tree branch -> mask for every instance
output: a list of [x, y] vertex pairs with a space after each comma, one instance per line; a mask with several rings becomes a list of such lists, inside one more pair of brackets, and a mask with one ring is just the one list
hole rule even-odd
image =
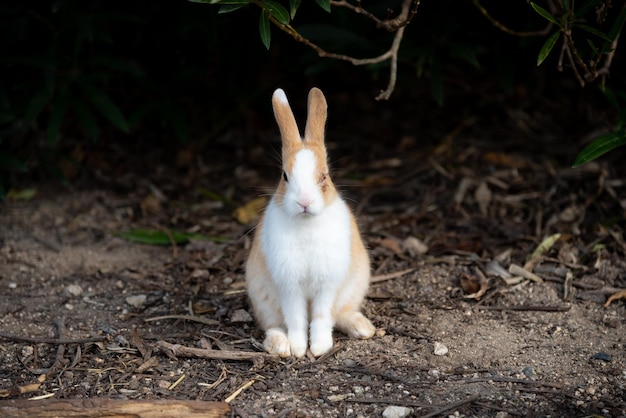
[[524, 37], [537, 36], [544, 36], [548, 34], [552, 28], [553, 24], [549, 22], [545, 28], [541, 30], [524, 32], [516, 31], [509, 28], [494, 18], [485, 8], [480, 2], [480, 0], [473, 0], [474, 6], [491, 22], [493, 26], [505, 33], [516, 36]]
[[387, 88], [379, 93], [375, 100], [388, 100], [395, 88], [397, 77], [397, 61], [400, 45], [404, 34], [404, 30], [416, 14], [421, 0], [404, 0], [401, 7], [401, 11], [395, 19], [381, 20], [361, 7], [360, 0], [357, 1], [358, 5], [356, 6], [345, 0], [331, 0], [331, 5], [338, 7], [344, 7], [363, 15], [374, 21], [378, 27], [382, 27], [392, 32], [396, 32], [390, 49], [377, 57], [361, 59], [342, 54], [335, 53], [327, 51], [303, 36], [295, 29], [290, 25], [282, 23], [272, 16], [269, 17], [272, 23], [295, 40], [306, 45], [312, 49], [321, 57], [345, 61], [349, 62], [356, 66], [374, 64], [390, 60], [390, 76]]

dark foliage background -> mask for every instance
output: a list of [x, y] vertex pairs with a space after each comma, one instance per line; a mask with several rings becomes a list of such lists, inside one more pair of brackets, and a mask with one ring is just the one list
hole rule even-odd
[[[540, 68], [536, 66], [537, 53], [546, 38], [537, 37], [517, 38], [495, 29], [469, 1], [447, 0], [423, 1], [402, 42], [397, 88], [389, 101], [375, 102], [374, 97], [388, 83], [388, 64], [363, 67], [317, 57], [314, 52], [274, 28], [270, 51], [266, 50], [258, 37], [258, 9], [251, 5], [233, 13], [217, 15], [218, 7], [184, 1], [166, 2], [120, 2], [67, 0], [54, 2], [10, 1], [0, 4], [0, 36], [2, 79], [0, 96], [0, 196], [25, 181], [53, 177], [69, 185], [87, 177], [106, 160], [119, 171], [131, 170], [146, 174], [153, 170], [156, 161], [175, 164], [175, 155], [186, 148], [210, 161], [219, 149], [237, 154], [274, 125], [269, 104], [270, 93], [279, 85], [287, 91], [297, 112], [301, 112], [309, 87], [319, 86], [330, 96], [344, 97], [333, 108], [328, 124], [341, 135], [360, 136], [366, 141], [388, 141], [391, 148], [405, 133], [418, 134], [422, 146], [435, 145], [446, 132], [471, 117], [480, 124], [499, 124], [512, 118], [509, 109], [523, 109], [531, 115], [548, 111], [561, 136], [552, 137], [555, 143], [566, 142], [571, 149], [555, 157], [570, 161], [589, 138], [590, 123], [609, 130], [618, 116], [594, 84], [581, 88], [567, 68], [559, 74], [554, 53]], [[293, 25], [302, 33], [329, 50], [360, 57], [376, 56], [388, 49], [392, 35], [378, 30], [368, 21], [345, 9], [334, 9], [329, 16], [312, 2], [304, 2]], [[494, 16], [518, 30], [537, 30], [546, 24], [524, 1], [504, 2], [493, 0], [483, 4]], [[527, 141], [524, 135], [508, 145], [534, 147], [538, 154], [550, 153], [553, 143]], [[610, 81], [616, 90], [624, 88], [621, 53], [617, 53]], [[400, 2], [372, 3], [370, 10], [380, 16]], [[360, 114], [370, 122], [345, 122]]]

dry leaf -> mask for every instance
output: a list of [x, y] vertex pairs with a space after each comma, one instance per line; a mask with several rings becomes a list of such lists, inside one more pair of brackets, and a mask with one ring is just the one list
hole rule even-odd
[[481, 182], [475, 191], [474, 197], [478, 204], [482, 215], [487, 217], [488, 213], [488, 209], [491, 202], [492, 197], [492, 193], [485, 181], [481, 181]]
[[411, 256], [423, 255], [428, 252], [429, 247], [416, 237], [410, 236], [405, 239], [402, 243], [402, 249]]
[[469, 294], [465, 295], [464, 298], [473, 299], [479, 300], [486, 292], [488, 288], [488, 284], [486, 278], [480, 270], [475, 269], [477, 278], [468, 274], [462, 273], [461, 278], [461, 286], [464, 291]]
[[483, 159], [489, 163], [494, 165], [507, 167], [514, 168], [522, 168], [528, 165], [525, 161], [518, 157], [514, 157], [508, 154], [503, 153], [499, 152], [488, 152], [483, 155]]
[[574, 205], [571, 205], [563, 210], [558, 216], [559, 220], [563, 222], [573, 222], [579, 218], [581, 214], [581, 210], [578, 206]]
[[399, 243], [397, 239], [389, 238], [383, 238], [377, 241], [377, 243], [381, 246], [390, 250], [395, 254], [399, 256], [403, 256], [403, 252]]
[[140, 203], [141, 212], [144, 217], [151, 215], [159, 214], [161, 211], [161, 205], [159, 199], [153, 194], [149, 194], [145, 197], [144, 197]]
[[477, 278], [465, 273], [461, 273], [460, 282], [461, 287], [465, 293], [470, 294], [477, 293], [480, 288], [479, 282]]
[[626, 289], [617, 292], [608, 297], [607, 301], [605, 302], [604, 307], [608, 307], [613, 301], [620, 299], [626, 299]]
[[454, 200], [456, 207], [460, 206], [464, 199], [468, 189], [474, 183], [473, 180], [467, 177], [464, 177], [460, 182], [454, 196]]
[[259, 218], [262, 210], [264, 209], [267, 203], [267, 197], [260, 197], [247, 202], [245, 205], [241, 206], [234, 211], [232, 216], [241, 224], [248, 224]]

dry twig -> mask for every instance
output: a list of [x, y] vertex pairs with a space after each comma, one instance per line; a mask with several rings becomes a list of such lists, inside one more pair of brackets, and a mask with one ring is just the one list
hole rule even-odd
[[254, 360], [260, 358], [275, 358], [277, 357], [266, 353], [239, 351], [228, 351], [207, 349], [188, 347], [178, 344], [172, 344], [161, 340], [156, 343], [161, 350], [161, 351], [170, 356], [179, 357], [187, 357], [211, 359], [228, 360], [242, 361], [249, 360]]
[[377, 283], [398, 278], [415, 271], [415, 268], [410, 268], [402, 270], [386, 274], [376, 275], [372, 276], [370, 280], [370, 283]]

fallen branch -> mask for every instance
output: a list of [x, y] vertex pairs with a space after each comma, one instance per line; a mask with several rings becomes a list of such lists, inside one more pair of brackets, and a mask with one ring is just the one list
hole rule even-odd
[[238, 361], [253, 360], [261, 358], [277, 358], [277, 357], [266, 353], [241, 351], [233, 351], [206, 349], [189, 347], [178, 344], [173, 344], [160, 340], [156, 344], [163, 352], [169, 356], [180, 357], [186, 357], [221, 360], [233, 360]]
[[79, 417], [83, 418], [98, 417], [126, 417], [157, 418], [165, 416], [172, 418], [189, 418], [200, 417], [207, 418], [228, 416], [231, 410], [230, 406], [226, 403], [191, 400], [148, 400], [144, 401], [130, 400], [118, 400], [98, 398], [90, 399], [72, 399], [62, 400], [58, 399], [42, 400], [32, 400], [20, 399], [0, 402], [0, 416], [10, 418], [35, 417]]
[[316, 52], [318, 56], [333, 59], [346, 61], [351, 63], [356, 66], [374, 64], [390, 60], [390, 76], [387, 88], [379, 93], [375, 100], [388, 100], [395, 88], [397, 73], [397, 61], [399, 49], [404, 33], [405, 28], [410, 22], [417, 12], [421, 0], [403, 0], [401, 7], [401, 11], [395, 19], [379, 20], [370, 13], [360, 7], [360, 0], [357, 6], [351, 5], [346, 0], [332, 2], [333, 6], [340, 6], [348, 8], [359, 14], [362, 14], [376, 22], [377, 26], [382, 27], [389, 31], [396, 31], [392, 44], [389, 50], [377, 57], [372, 58], [360, 59], [342, 54], [328, 52], [302, 35], [290, 25], [282, 23], [273, 16], [269, 16], [270, 20], [281, 30], [286, 33], [298, 42], [305, 44]]
[[482, 305], [477, 307], [477, 309], [485, 310], [506, 311], [532, 311], [555, 312], [560, 312], [569, 311], [571, 308], [571, 306], [549, 306], [531, 305], [509, 306], [496, 306]]
[[78, 339], [63, 339], [45, 338], [29, 337], [14, 335], [0, 331], [0, 338], [2, 338], [18, 342], [24, 342], [38, 344], [36, 343], [57, 344], [81, 344], [106, 341], [106, 337], [93, 337]]

